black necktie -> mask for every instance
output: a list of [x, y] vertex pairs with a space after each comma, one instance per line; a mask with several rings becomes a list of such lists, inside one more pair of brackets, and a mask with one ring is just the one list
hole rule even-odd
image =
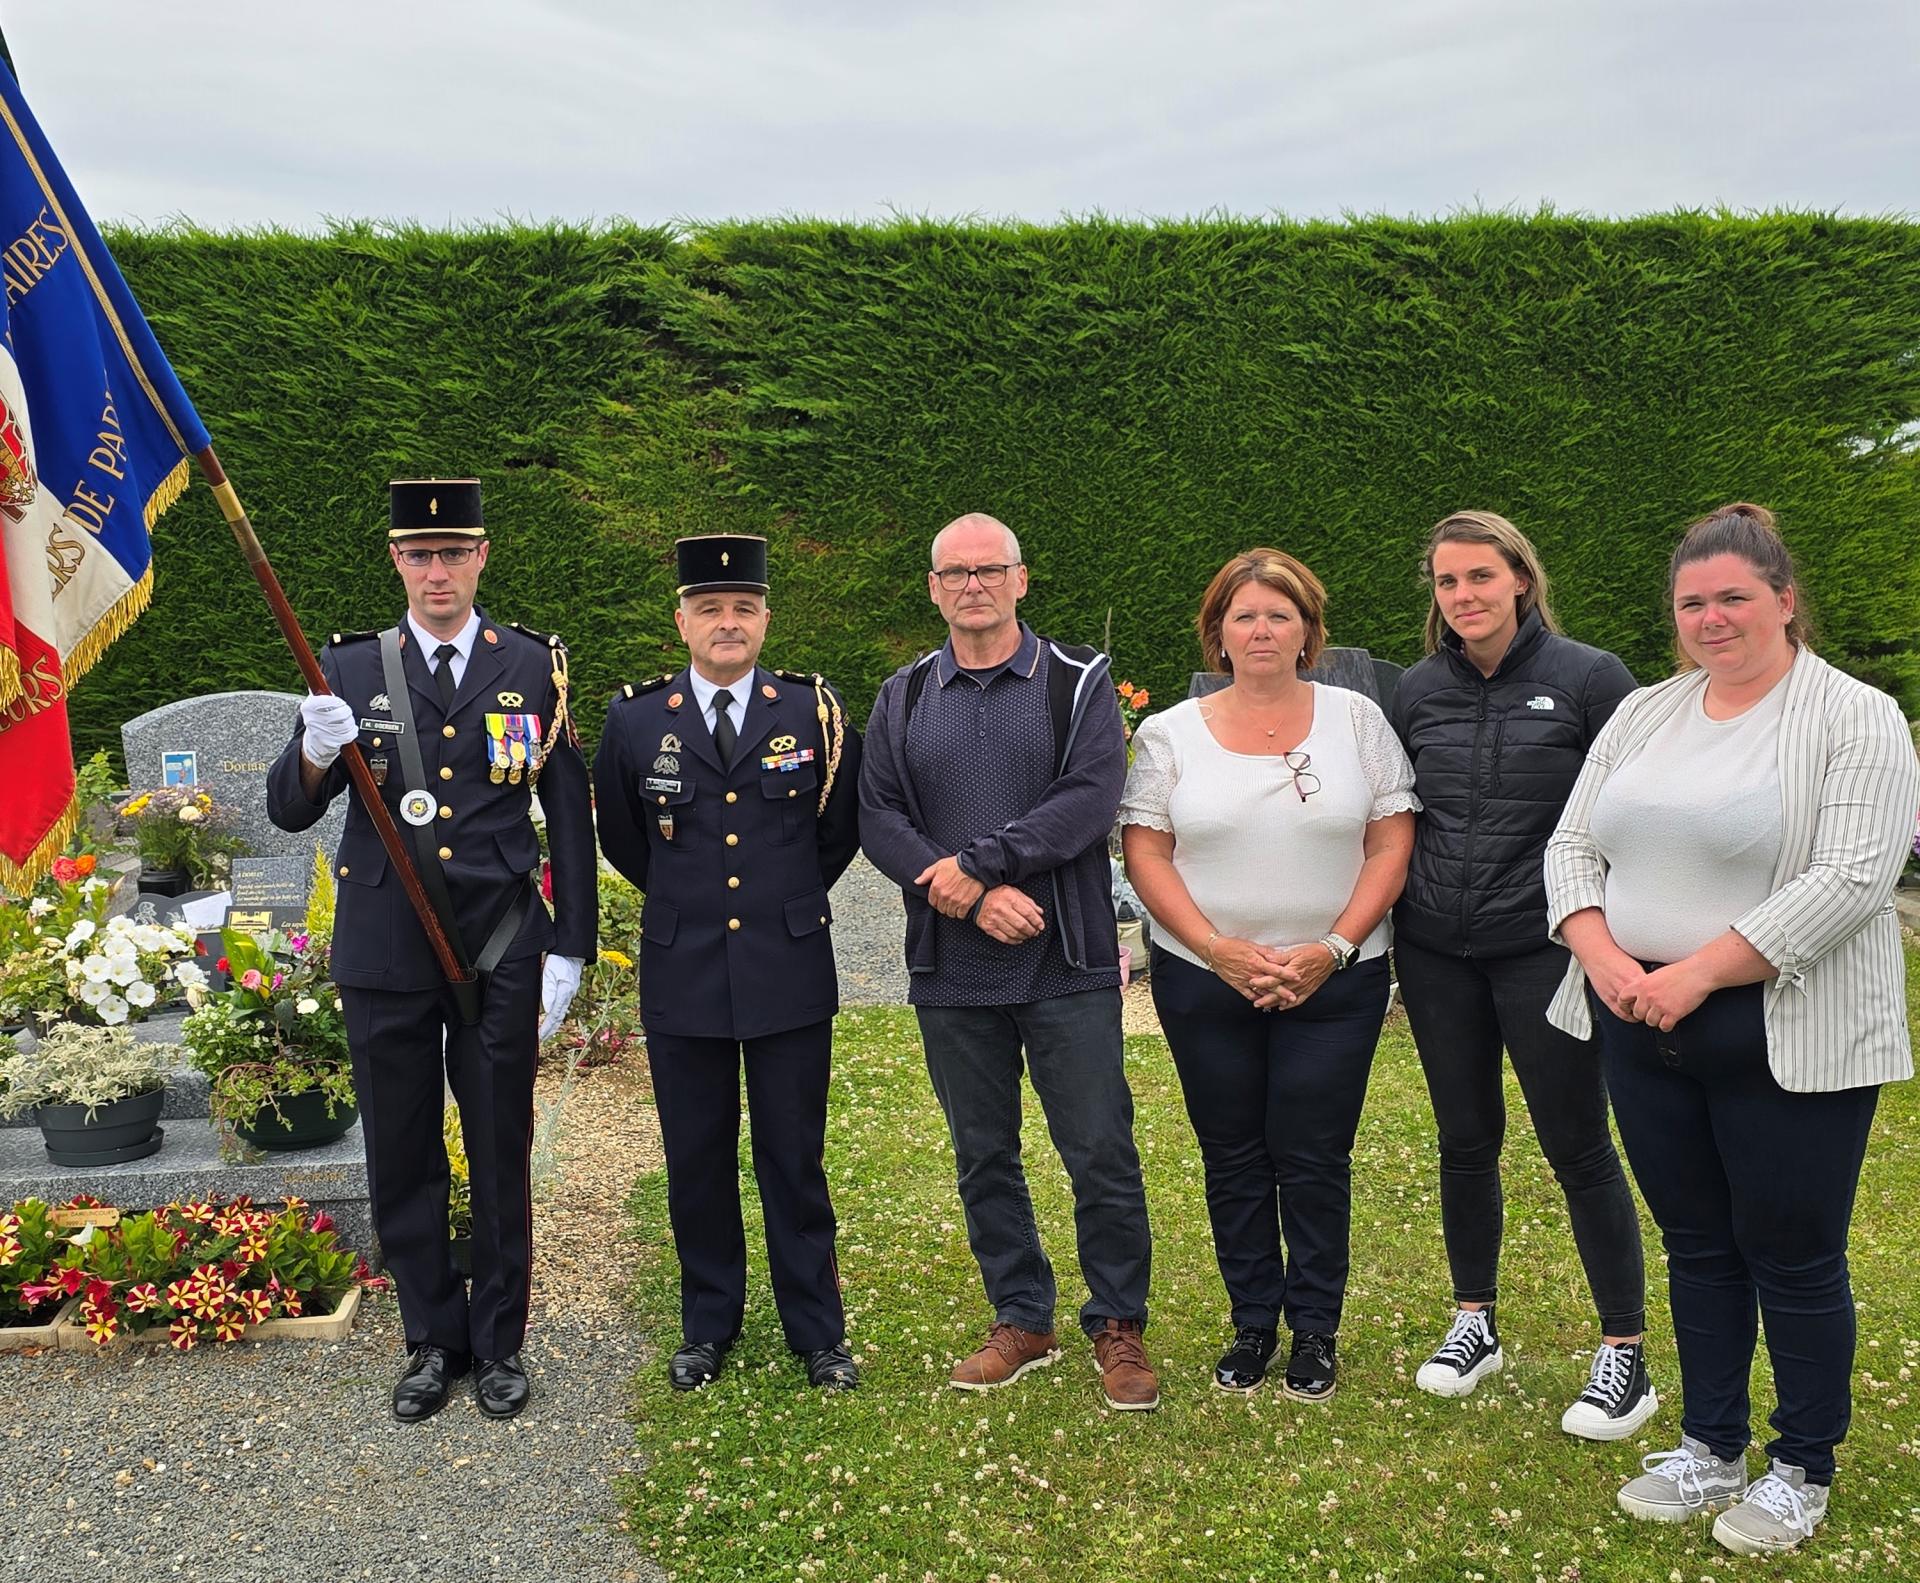
[[730, 690], [722, 689], [715, 694], [715, 713], [714, 740], [724, 767], [729, 767], [737, 739], [737, 732], [729, 713], [734, 700]]
[[433, 675], [443, 711], [451, 710], [455, 689], [451, 666], [459, 651], [453, 643], [443, 643], [435, 650], [435, 658], [438, 663]]

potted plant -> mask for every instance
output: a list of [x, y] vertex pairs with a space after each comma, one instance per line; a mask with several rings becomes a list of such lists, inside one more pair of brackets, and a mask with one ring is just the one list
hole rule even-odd
[[143, 1158], [157, 1152], [164, 1138], [157, 1124], [164, 1098], [166, 1068], [179, 1053], [176, 1046], [141, 1043], [125, 1028], [91, 1027], [66, 1021], [51, 1028], [28, 1050], [11, 1038], [0, 1052], [0, 1118], [29, 1113], [40, 1128], [50, 1162], [64, 1167], [97, 1167]]
[[191, 890], [218, 888], [224, 884], [231, 857], [244, 854], [246, 847], [230, 830], [230, 812], [218, 805], [209, 794], [192, 787], [169, 787], [133, 794], [115, 811], [121, 826], [132, 832], [142, 863], [139, 889], [154, 894], [179, 895]]
[[151, 1011], [178, 1002], [192, 985], [205, 985], [205, 973], [194, 963], [194, 934], [183, 924], [158, 925], [123, 916], [105, 917], [112, 887], [91, 872], [92, 857], [56, 859], [54, 877], [25, 902], [0, 906], [0, 1022], [43, 1029], [63, 1020], [110, 1026], [143, 1020]]
[[0, 1214], [0, 1351], [23, 1345], [51, 1345], [53, 1329], [73, 1305], [59, 1286], [61, 1265], [77, 1263], [82, 1255], [74, 1248], [69, 1231], [54, 1222], [55, 1211], [43, 1201], [28, 1197]]
[[122, 1334], [138, 1336], [159, 1328], [172, 1346], [185, 1352], [202, 1340], [236, 1342], [268, 1321], [346, 1312], [360, 1288], [384, 1286], [356, 1253], [339, 1246], [331, 1218], [297, 1198], [287, 1197], [277, 1209], [260, 1208], [244, 1197], [223, 1204], [197, 1199], [174, 1203], [97, 1231], [85, 1242], [76, 1287], [82, 1298], [78, 1315], [87, 1339], [102, 1347]]
[[448, 1225], [453, 1268], [462, 1275], [471, 1276], [471, 1242], [473, 1219], [469, 1162], [465, 1154], [460, 1117], [457, 1107], [450, 1105], [445, 1110], [443, 1133], [450, 1173]]
[[341, 999], [327, 975], [327, 955], [305, 932], [252, 934], [230, 929], [221, 931], [224, 954], [215, 965], [229, 977], [226, 990], [195, 989], [189, 998], [198, 1006], [181, 1029], [193, 1065], [209, 1077], [211, 1118], [258, 1147], [287, 1150], [317, 1147], [341, 1138], [358, 1120]]

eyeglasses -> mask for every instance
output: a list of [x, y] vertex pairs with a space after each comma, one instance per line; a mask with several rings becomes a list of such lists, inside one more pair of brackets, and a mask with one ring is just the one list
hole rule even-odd
[[948, 592], [959, 592], [965, 589], [970, 578], [977, 578], [983, 588], [992, 589], [1004, 585], [1011, 570], [1022, 563], [984, 565], [975, 567], [951, 567], [938, 570], [935, 574], [941, 587]]
[[1309, 796], [1320, 789], [1321, 784], [1317, 776], [1308, 773], [1311, 762], [1309, 753], [1295, 750], [1282, 754], [1283, 762], [1292, 774], [1293, 786], [1303, 804]]
[[400, 560], [409, 568], [420, 569], [428, 567], [437, 555], [443, 565], [452, 568], [465, 565], [476, 552], [474, 548], [469, 546], [430, 549], [414, 548], [403, 549], [398, 552]]

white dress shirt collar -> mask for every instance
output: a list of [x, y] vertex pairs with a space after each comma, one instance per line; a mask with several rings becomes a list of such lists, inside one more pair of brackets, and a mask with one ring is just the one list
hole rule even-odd
[[[703, 717], [710, 730], [717, 726], [713, 701], [721, 689], [721, 684], [708, 680], [694, 666], [689, 665], [689, 680]], [[726, 685], [733, 698], [733, 722], [737, 730], [744, 725], [745, 706], [750, 694], [754, 673], [750, 672]]]
[[481, 624], [477, 611], [471, 610], [467, 621], [460, 633], [450, 639], [439, 638], [421, 627], [410, 609], [407, 616], [407, 625], [420, 650], [426, 670], [431, 674], [436, 667], [434, 655], [442, 643], [451, 642], [458, 652], [451, 663], [456, 689], [462, 681]]

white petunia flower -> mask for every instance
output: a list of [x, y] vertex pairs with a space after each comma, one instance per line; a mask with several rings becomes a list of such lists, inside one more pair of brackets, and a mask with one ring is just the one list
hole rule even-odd
[[295, 1011], [301, 1015], [308, 1015], [319, 1011], [319, 1004], [317, 1000], [311, 997], [303, 997], [296, 1004]]
[[204, 1006], [209, 997], [206, 989], [199, 985], [188, 985], [186, 992], [186, 996], [189, 1006], [193, 1009], [197, 1010]]
[[137, 958], [131, 955], [110, 957], [110, 967], [109, 978], [114, 984], [124, 987], [128, 986], [142, 978]]
[[29, 915], [38, 918], [53, 910], [54, 904], [50, 898], [44, 897], [36, 897], [29, 904]]
[[83, 919], [75, 923], [66, 938], [67, 947], [71, 948], [92, 937], [96, 931], [96, 926], [92, 921]]
[[90, 1006], [96, 1006], [110, 994], [110, 988], [103, 982], [89, 982], [82, 985], [78, 993], [78, 998], [81, 1002]]
[[117, 995], [109, 995], [99, 1003], [97, 1010], [103, 1022], [109, 1026], [123, 1024], [129, 1019], [129, 1003]]
[[142, 979], [128, 986], [124, 995], [130, 1005], [143, 1008], [152, 1006], [156, 998], [156, 992], [152, 984]]
[[111, 975], [112, 967], [107, 957], [96, 953], [88, 956], [81, 962], [81, 971], [86, 980], [93, 983], [105, 983]]
[[91, 894], [99, 890], [108, 888], [108, 881], [96, 875], [85, 879], [80, 887], [83, 894]]
[[176, 964], [172, 970], [172, 976], [177, 983], [187, 988], [205, 988], [209, 982], [208, 975], [197, 963], [189, 961]]

